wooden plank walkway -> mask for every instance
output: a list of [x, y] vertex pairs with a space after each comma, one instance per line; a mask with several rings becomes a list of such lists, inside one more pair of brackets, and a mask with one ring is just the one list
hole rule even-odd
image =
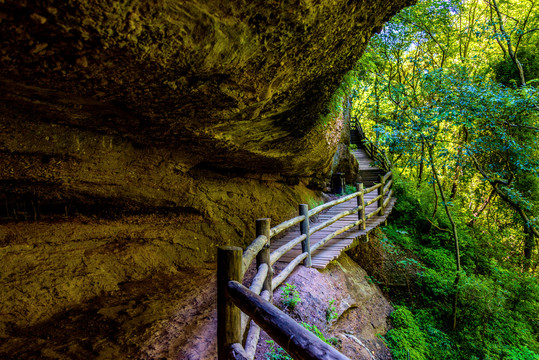
[[371, 159], [363, 148], [357, 148], [359, 149], [352, 150], [352, 152], [358, 161], [359, 165], [359, 169], [360, 171], [365, 170], [382, 170], [378, 167], [371, 167], [370, 164], [373, 160]]
[[[366, 221], [366, 230], [356, 227], [342, 234], [337, 236], [329, 241], [316, 251], [311, 254], [312, 262], [312, 266], [316, 268], [323, 269], [334, 259], [340, 256], [341, 253], [352, 245], [355, 240], [369, 232], [383, 223], [391, 212], [397, 199], [392, 198], [384, 210], [384, 216], [375, 215]], [[311, 246], [320, 241], [326, 236], [348, 224], [358, 220], [358, 214], [354, 214], [344, 217], [333, 224], [317, 232], [310, 237], [310, 242]], [[335, 206], [320, 214], [316, 220], [310, 224], [311, 228], [326, 221], [332, 217], [347, 210], [357, 207], [357, 197], [347, 202]], [[295, 226], [279, 239], [272, 239], [271, 246], [271, 252], [294, 239], [300, 235], [299, 227]], [[368, 167], [372, 161], [367, 155], [363, 149], [354, 151], [360, 165], [360, 169], [369, 170], [380, 170], [377, 168]], [[291, 250], [280, 258], [279, 262], [289, 263], [302, 253], [300, 243]], [[378, 206], [378, 201], [366, 207], [366, 215], [376, 210]], [[375, 198], [378, 194], [377, 190], [365, 195], [365, 203]]]
[[[375, 215], [366, 221], [366, 230], [362, 230], [357, 227], [337, 236], [329, 241], [319, 249], [311, 254], [312, 262], [313, 267], [321, 269], [325, 268], [331, 261], [339, 256], [345, 250], [353, 244], [354, 240], [366, 234], [384, 222], [390, 213], [397, 199], [392, 198], [385, 210], [384, 216]], [[320, 241], [326, 236], [348, 224], [354, 222], [359, 219], [357, 214], [353, 214], [345, 217], [324, 229], [317, 232], [311, 236], [310, 241], [311, 246]], [[343, 211], [357, 207], [357, 199], [352, 200], [335, 206], [319, 216], [316, 222], [311, 223], [311, 227], [323, 222]], [[278, 240], [272, 241], [271, 246], [271, 252], [300, 235], [299, 229], [294, 229]], [[279, 261], [288, 263], [301, 254], [301, 243], [281, 257]], [[365, 199], [366, 202], [377, 196], [377, 192], [366, 194]], [[367, 206], [367, 213], [376, 210], [377, 203]]]

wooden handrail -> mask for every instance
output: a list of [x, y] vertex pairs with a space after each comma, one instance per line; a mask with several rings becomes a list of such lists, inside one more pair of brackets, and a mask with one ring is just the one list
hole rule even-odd
[[388, 181], [386, 180], [388, 179], [393, 175], [392, 172], [393, 171], [388, 171], [383, 177], [384, 181]]
[[305, 217], [304, 221], [300, 222], [300, 233], [306, 238], [302, 242], [302, 253], [307, 253], [307, 256], [305, 258], [304, 264], [307, 268], [312, 266], [311, 257], [310, 234], [309, 210], [307, 204], [299, 204], [299, 213]]
[[300, 215], [282, 223], [270, 229], [270, 237], [274, 237], [274, 236], [291, 227], [299, 223], [305, 219], [305, 216], [301, 215]]
[[[257, 347], [260, 334], [260, 327], [252, 320], [250, 326], [245, 345], [245, 351], [247, 360], [253, 360], [255, 356], [256, 352], [256, 347]], [[260, 296], [267, 301], [269, 300], [269, 293], [266, 289]]]
[[[253, 279], [249, 290], [256, 294], [260, 294], [269, 270], [268, 264], [261, 264], [258, 271]], [[249, 319], [246, 314], [242, 313], [241, 316], [241, 329], [242, 339], [247, 326]], [[265, 292], [269, 293], [266, 289]]]
[[264, 235], [260, 235], [244, 250], [242, 258], [242, 276], [244, 275], [247, 269], [256, 256], [261, 251], [268, 241], [268, 238]]
[[269, 268], [267, 264], [261, 264], [255, 276], [252, 281], [250, 288], [249, 286], [250, 291], [251, 291], [259, 295], [262, 291], [263, 284], [267, 276], [268, 270], [269, 272]]
[[312, 333], [300, 325], [290, 317], [260, 296], [251, 292], [237, 281], [230, 281], [227, 288], [227, 292], [230, 298], [235, 305], [250, 316], [271, 338], [296, 360], [348, 360], [350, 359], [339, 352], [328, 344], [318, 338]]
[[266, 264], [268, 267], [268, 272], [261, 290], [265, 290], [269, 291], [270, 297], [271, 302], [273, 298], [273, 294], [271, 286], [273, 274], [273, 270], [271, 266], [270, 255], [270, 218], [264, 218], [262, 219], [256, 219], [256, 236], [265, 236], [267, 239], [265, 246], [262, 248], [256, 256], [257, 268], [260, 268], [261, 264]]
[[379, 206], [378, 208], [370, 213], [366, 216], [366, 220], [367, 220], [376, 215], [379, 214], [379, 213], [381, 209]]
[[[273, 300], [273, 292], [303, 260], [305, 266], [311, 267], [311, 253], [319, 249], [335, 237], [357, 226], [366, 231], [366, 221], [376, 215], [384, 216], [384, 210], [391, 200], [393, 182], [391, 170], [380, 176], [380, 182], [365, 189], [362, 184], [357, 184], [357, 191], [309, 210], [306, 204], [299, 205], [299, 215], [270, 228], [270, 219], [256, 219], [256, 239], [245, 249], [226, 246], [218, 248], [218, 360], [253, 360], [260, 333], [260, 328], [264, 329], [272, 338], [296, 359], [348, 359], [317, 338], [291, 319], [284, 321], [276, 321], [276, 314], [281, 311], [270, 304]], [[325, 210], [357, 197], [357, 207], [343, 211], [320, 224], [311, 228], [309, 222], [311, 217]], [[358, 212], [357, 220], [337, 229], [315, 244], [309, 244], [311, 235], [335, 223], [340, 219]], [[270, 244], [273, 237], [299, 223], [300, 235], [270, 253]], [[303, 250], [274, 278], [272, 265], [301, 242]], [[256, 256], [256, 271], [249, 289], [241, 285], [245, 274]], [[378, 159], [380, 151], [370, 142], [366, 149], [374, 159]], [[365, 195], [377, 190], [377, 196], [365, 202]], [[367, 206], [377, 202], [377, 209], [366, 214]], [[291, 344], [292, 339], [299, 339], [297, 343]], [[385, 167], [389, 162], [386, 157], [387, 162], [381, 161]], [[260, 306], [256, 315], [252, 311]], [[246, 339], [244, 349], [241, 339]], [[286, 342], [282, 342], [284, 334], [286, 334]]]
[[381, 195], [379, 195], [365, 203], [365, 207], [368, 206], [381, 199]]
[[[325, 210], [334, 206], [350, 200], [360, 195], [360, 191], [353, 193], [327, 203], [321, 205], [310, 210], [309, 211], [309, 216], [312, 216], [319, 213], [324, 210]], [[382, 185], [378, 183], [370, 187], [363, 190], [363, 194], [367, 194], [377, 189]]]
[[380, 209], [379, 213], [378, 214], [382, 216], [384, 215], [384, 209], [383, 204], [384, 200], [383, 195], [384, 197], [384, 192], [386, 180], [385, 176], [381, 175], [383, 176], [380, 176], [380, 185], [381, 185], [378, 189], [378, 206]]
[[308, 255], [308, 254], [309, 253], [305, 252], [298, 256], [287, 265], [272, 281], [272, 289], [275, 290], [291, 273]]
[[235, 343], [230, 346], [230, 350], [229, 357], [230, 359], [239, 360], [248, 360], [248, 356], [245, 350], [241, 344], [242, 343]]
[[359, 209], [361, 206], [361, 210], [358, 213], [358, 220], [361, 220], [361, 228], [362, 230], [366, 230], [366, 221], [365, 217], [366, 213], [366, 208], [364, 194], [364, 188], [363, 183], [358, 183], [357, 185], [357, 189], [360, 194], [357, 198], [357, 204]]
[[383, 185], [380, 183], [378, 183], [374, 185], [366, 189], [365, 188], [364, 194], [370, 193], [371, 192], [377, 189]]
[[384, 195], [385, 194], [387, 193], [389, 188], [392, 186], [393, 182], [393, 180], [389, 180], [385, 185], [383, 191]]
[[277, 261], [285, 254], [289, 251], [295, 246], [301, 242], [306, 239], [307, 236], [308, 235], [304, 234], [297, 237], [291, 241], [284, 245], [283, 245], [273, 252], [270, 256], [270, 262], [272, 265]]
[[392, 193], [393, 193], [393, 189], [391, 189], [388, 193], [388, 195], [385, 201], [384, 202], [383, 206], [386, 207], [387, 207], [388, 204], [391, 199]]
[[309, 216], [312, 216], [324, 210], [345, 202], [350, 200], [358, 196], [360, 194], [357, 192], [354, 193], [321, 205], [310, 210], [309, 211]]
[[323, 223], [318, 225], [315, 227], [311, 228], [310, 232], [310, 236], [311, 235], [331, 225], [340, 219], [358, 212], [358, 211], [362, 210], [362, 206], [360, 206], [353, 209], [342, 212], [334, 216], [328, 220]]
[[389, 171], [391, 168], [391, 164], [384, 151], [377, 146], [369, 139], [365, 135], [362, 128], [360, 123], [356, 121], [352, 126], [352, 130], [356, 131], [360, 139], [360, 141], [364, 143], [366, 152], [370, 155], [370, 157], [377, 161], [381, 164], [385, 171]]
[[340, 229], [335, 231], [320, 241], [315, 244], [311, 247], [311, 251], [315, 251], [327, 242], [336, 236], [341, 234], [344, 232], [349, 230], [354, 227], [359, 225], [362, 221], [363, 220], [358, 220], [354, 222], [348, 225], [347, 225]]
[[227, 300], [226, 292], [229, 281], [241, 281], [241, 272], [242, 266], [241, 262], [242, 254], [242, 249], [238, 247], [226, 246], [218, 248], [217, 255], [217, 312], [218, 322], [217, 337], [218, 359], [228, 359], [230, 356], [231, 345], [241, 341], [241, 314], [240, 310]]

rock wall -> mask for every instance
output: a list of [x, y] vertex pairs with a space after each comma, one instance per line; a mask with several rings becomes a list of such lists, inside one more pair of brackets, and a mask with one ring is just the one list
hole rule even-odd
[[[256, 217], [271, 217], [274, 224], [295, 213], [298, 203], [313, 201], [317, 194], [306, 186], [317, 187], [327, 176], [344, 127], [338, 117], [323, 122], [331, 98], [346, 71], [356, 62], [371, 35], [394, 13], [412, 0], [355, 1], [335, 0], [278, 1], [172, 0], [95, 1], [55, 0], [0, 0], [0, 211], [0, 300], [3, 306], [0, 322], [0, 356], [11, 358], [118, 358], [132, 356], [172, 312], [197, 294], [197, 287], [209, 283], [214, 270], [215, 247], [224, 244], [244, 245], [252, 240]], [[198, 309], [211, 308], [212, 299], [205, 297]]]
[[[178, 2], [172, 0], [116, 2], [101, 0], [92, 2], [41, 0], [4, 0], [1, 5], [0, 32], [10, 35], [1, 39], [0, 78], [2, 85], [0, 101], [19, 113], [10, 115], [33, 123], [60, 124], [77, 129], [87, 129], [103, 135], [116, 135], [139, 147], [166, 148], [182, 155], [177, 167], [185, 171], [199, 165], [225, 169], [237, 168], [260, 172], [308, 175], [327, 169], [335, 143], [322, 140], [329, 135], [319, 126], [319, 118], [345, 73], [354, 65], [371, 35], [397, 10], [412, 2], [408, 0], [362, 1], [226, 1], [222, 0]], [[27, 150], [24, 142], [17, 148], [21, 153]]]
[[[126, 214], [106, 218], [93, 215], [71, 214], [24, 221], [10, 221], [0, 226], [0, 302], [3, 306], [0, 321], [0, 358], [61, 358], [66, 359], [123, 358], [137, 354], [142, 346], [162, 328], [162, 322], [172, 322], [177, 325], [168, 340], [177, 345], [184, 333], [207, 328], [209, 316], [215, 308], [214, 266], [216, 246], [228, 244], [244, 246], [254, 240], [255, 218], [270, 217], [274, 224], [295, 213], [298, 204], [314, 199], [314, 193], [302, 185], [292, 186], [277, 182], [242, 178], [228, 179], [223, 176], [197, 182], [199, 195], [197, 206], [205, 210], [176, 213], [163, 211], [150, 214]], [[188, 337], [184, 346], [193, 345]]]

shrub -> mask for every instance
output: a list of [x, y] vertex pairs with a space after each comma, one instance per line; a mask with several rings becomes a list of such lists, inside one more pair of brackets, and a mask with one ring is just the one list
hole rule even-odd
[[358, 190], [357, 189], [355, 186], [346, 184], [344, 190], [343, 188], [344, 192], [345, 195], [349, 195], [354, 193]]
[[264, 354], [266, 360], [293, 360], [284, 349], [278, 345], [272, 340], [266, 340], [266, 341], [269, 345], [270, 346], [269, 351]]
[[333, 299], [331, 300], [330, 301], [328, 307], [326, 310], [326, 319], [327, 323], [329, 323], [333, 320], [337, 319], [339, 316], [335, 306], [334, 307], [335, 300]]
[[385, 337], [389, 347], [395, 360], [409, 360], [407, 359], [421, 360], [428, 359], [428, 355], [427, 344], [425, 335], [418, 326], [411, 312], [404, 306], [396, 306], [390, 317], [391, 321], [394, 327], [393, 329], [389, 330]]
[[307, 323], [303, 322], [302, 321], [301, 325], [308, 330], [314, 334], [321, 340], [325, 342], [330, 345], [334, 346], [338, 345], [338, 339], [334, 337], [326, 338], [325, 336], [315, 325], [311, 325]]
[[[292, 360], [292, 358], [288, 355], [284, 349], [283, 349], [272, 340], [266, 340], [270, 347], [269, 351], [264, 354], [266, 360]], [[324, 334], [314, 325], [309, 324], [301, 321], [301, 325], [308, 330], [318, 337], [319, 339], [332, 346], [335, 346], [339, 344], [338, 338], [332, 337], [326, 338]]]
[[283, 293], [282, 298], [283, 305], [289, 309], [294, 309], [295, 307], [301, 300], [299, 293], [296, 288], [296, 286], [288, 283], [286, 283], [283, 289]]

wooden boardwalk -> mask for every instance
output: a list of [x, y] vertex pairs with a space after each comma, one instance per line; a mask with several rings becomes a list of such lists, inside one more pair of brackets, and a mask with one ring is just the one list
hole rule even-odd
[[363, 148], [357, 148], [359, 149], [352, 150], [352, 152], [358, 161], [359, 165], [359, 169], [360, 171], [365, 170], [376, 170], [381, 171], [380, 167], [376, 167], [370, 166], [370, 164], [373, 160], [371, 159]]
[[[343, 251], [353, 245], [353, 241], [366, 234], [383, 223], [391, 212], [396, 201], [397, 200], [392, 197], [384, 211], [384, 216], [375, 215], [366, 221], [366, 230], [356, 227], [342, 234], [335, 237], [311, 254], [312, 262], [312, 266], [316, 268], [323, 269], [334, 259], [340, 256]], [[312, 246], [328, 235], [342, 227], [358, 220], [358, 214], [357, 213], [342, 218], [333, 224], [313, 234], [310, 238], [310, 245]], [[334, 206], [325, 212], [321, 213], [315, 221], [309, 225], [313, 227], [344, 211], [352, 209], [358, 206], [357, 201], [357, 197], [347, 202]], [[289, 242], [300, 235], [299, 228], [296, 226], [279, 239], [272, 239], [271, 246], [271, 251], [274, 251], [283, 245]], [[353, 152], [358, 160], [360, 166], [360, 170], [371, 170], [380, 171], [380, 169], [368, 167], [372, 161], [367, 155], [364, 150], [360, 149]], [[300, 243], [291, 250], [280, 258], [278, 262], [283, 262], [288, 263], [302, 253]], [[376, 210], [378, 206], [378, 201], [366, 207], [366, 215]], [[365, 203], [377, 196], [378, 192], [375, 190], [365, 195]]]

